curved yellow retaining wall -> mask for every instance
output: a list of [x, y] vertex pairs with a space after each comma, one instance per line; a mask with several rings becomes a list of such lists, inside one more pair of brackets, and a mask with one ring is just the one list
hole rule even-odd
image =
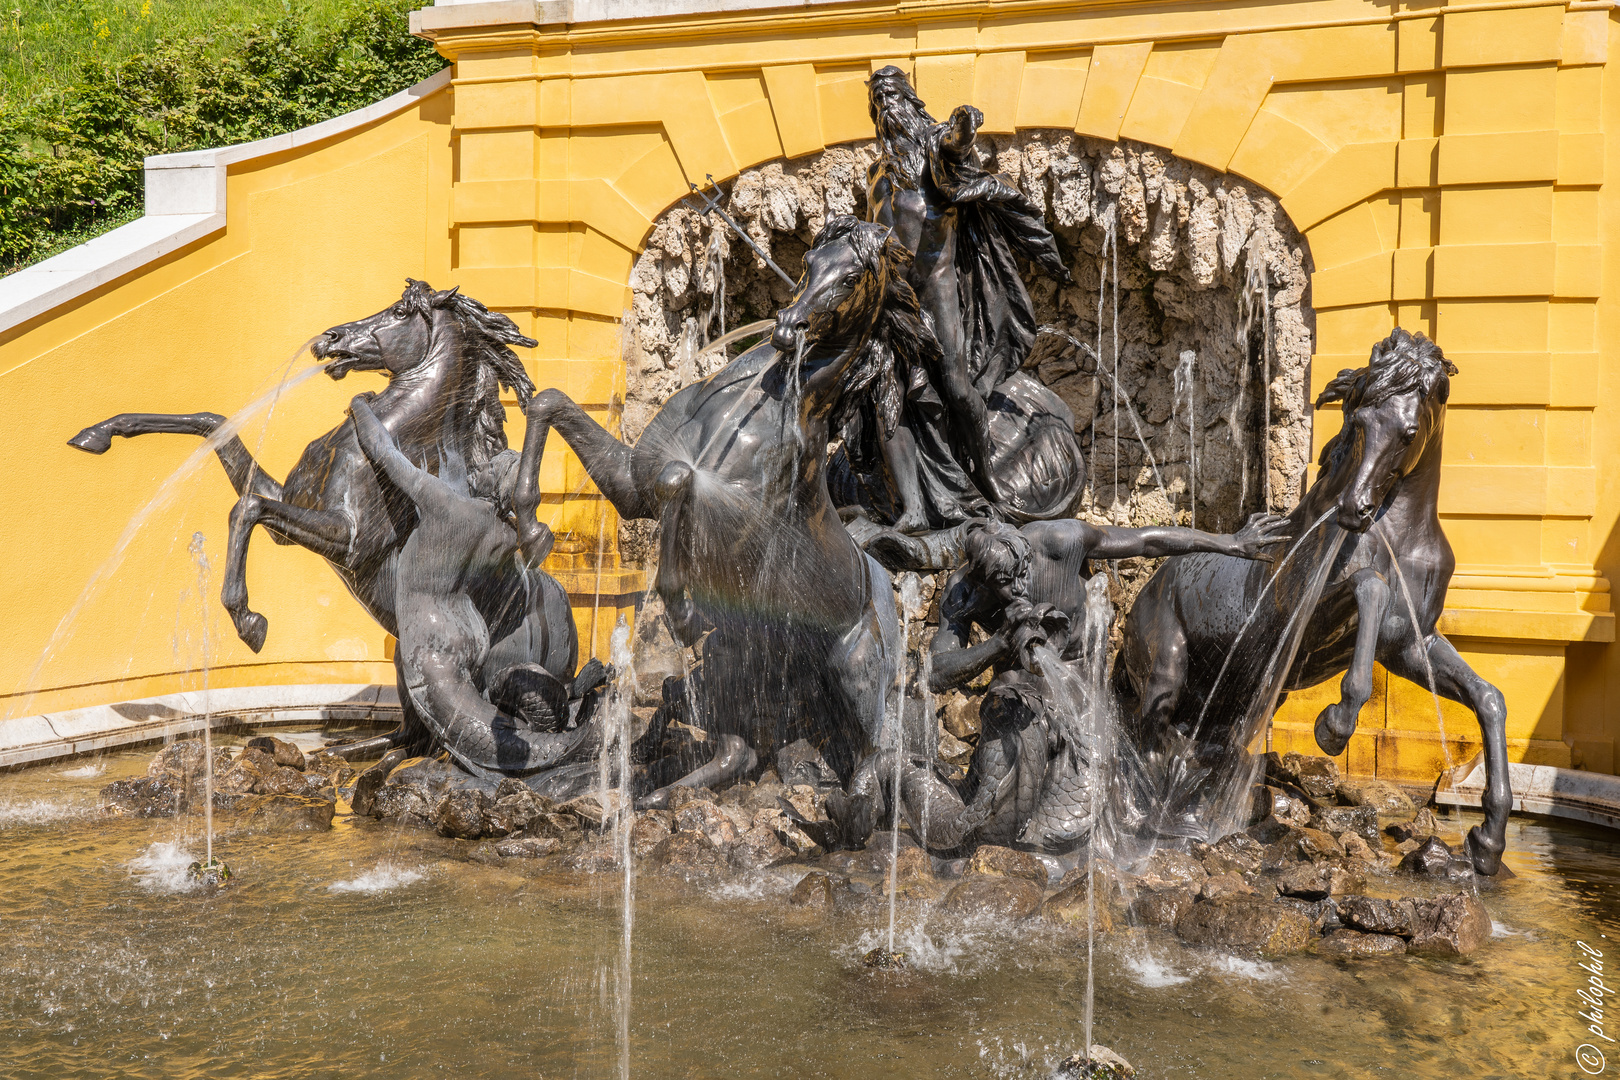
[[[117, 411], [240, 407], [307, 335], [387, 304], [408, 275], [454, 285], [510, 314], [539, 342], [531, 370], [611, 420], [630, 270], [656, 216], [704, 178], [870, 136], [863, 80], [880, 65], [905, 66], [931, 105], [977, 104], [991, 133], [1036, 126], [1148, 142], [1268, 188], [1311, 242], [1317, 335], [1312, 392], [1397, 324], [1430, 333], [1462, 369], [1453, 383], [1441, 512], [1459, 562], [1442, 628], [1508, 698], [1513, 759], [1615, 772], [1620, 666], [1608, 596], [1620, 495], [1614, 408], [1616, 247], [1604, 243], [1620, 202], [1605, 184], [1620, 96], [1605, 76], [1615, 30], [1608, 2], [1372, 5], [1359, 0], [1250, 3], [900, 2], [765, 6], [656, 0], [632, 6], [608, 0], [505, 0], [424, 8], [412, 26], [455, 62], [453, 85], [334, 137], [228, 167], [225, 227], [0, 335], [0, 408], [14, 426], [0, 453], [7, 494], [0, 535], [1, 686], [26, 682], [41, 645], [131, 516], [196, 444], [182, 437], [147, 436], [93, 460], [61, 445], [79, 427]], [[219, 640], [216, 681], [389, 681], [385, 642], [317, 558], [260, 539], [252, 554], [249, 587], [273, 625], [264, 655], [255, 658], [231, 638]], [[124, 605], [99, 602], [42, 679], [53, 707], [154, 694], [186, 677], [166, 639], [144, 643], [132, 662], [105, 649], [142, 595], [177, 595], [195, 576], [184, 559], [154, 557], [122, 569]], [[553, 560], [598, 642], [642, 582], [616, 565], [612, 521], [569, 456], [550, 454], [545, 475], [553, 524], [571, 539]], [[1439, 726], [1427, 691], [1381, 675], [1344, 763], [1350, 771], [1431, 780], [1444, 761]], [[355, 386], [315, 380], [291, 394], [263, 450], [272, 472], [283, 473], [304, 441], [331, 424]], [[1312, 749], [1311, 721], [1334, 687], [1296, 695], [1277, 718], [1277, 747]], [[189, 498], [217, 556], [231, 492], [212, 465]], [[1448, 703], [1443, 712], [1451, 756], [1464, 761], [1479, 745], [1472, 715]], [[1337, 411], [1317, 422], [1317, 446], [1337, 430]], [[729, 12], [649, 15], [711, 5]]]

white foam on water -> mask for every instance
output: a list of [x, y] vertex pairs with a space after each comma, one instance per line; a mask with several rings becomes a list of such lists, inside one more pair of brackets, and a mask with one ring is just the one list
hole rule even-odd
[[329, 892], [375, 894], [410, 885], [425, 878], [425, 874], [419, 870], [401, 867], [388, 863], [380, 863], [373, 868], [351, 879], [335, 882], [328, 886]]
[[152, 844], [141, 854], [132, 859], [128, 865], [135, 874], [141, 887], [153, 892], [178, 893], [191, 891], [199, 883], [188, 875], [189, 866], [198, 859], [178, 843], [161, 842]]
[[1282, 977], [1282, 971], [1272, 964], [1229, 955], [1213, 958], [1209, 965], [1212, 970], [1259, 981], [1267, 981]]
[[1136, 983], [1146, 988], [1155, 989], [1183, 984], [1191, 980], [1189, 976], [1179, 974], [1165, 962], [1144, 949], [1138, 954], [1126, 956], [1124, 965], [1125, 969]]
[[1492, 920], [1492, 937], [1527, 936], [1525, 931], [1515, 929], [1497, 920]]
[[[906, 965], [913, 969], [934, 973], [957, 973], [961, 968], [961, 960], [969, 956], [995, 963], [985, 934], [963, 929], [952, 929], [933, 938], [921, 926], [914, 922], [909, 927], [895, 928], [894, 950], [904, 954]], [[855, 963], [873, 949], [886, 948], [889, 940], [887, 928], [881, 927], [862, 932], [852, 949], [844, 950]]]
[[91, 764], [72, 769], [64, 770], [61, 774], [64, 778], [83, 779], [98, 777], [104, 772], [106, 767], [104, 764]]
[[33, 800], [0, 802], [0, 829], [18, 826], [39, 825], [83, 816], [89, 808], [76, 804], [37, 799]]

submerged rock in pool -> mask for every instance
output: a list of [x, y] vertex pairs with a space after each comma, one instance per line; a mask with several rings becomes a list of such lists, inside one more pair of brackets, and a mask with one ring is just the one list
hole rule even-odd
[[1228, 897], [1223, 899], [1193, 904], [1179, 917], [1175, 928], [1178, 936], [1190, 944], [1256, 951], [1262, 956], [1273, 957], [1303, 951], [1312, 938], [1312, 923], [1305, 915], [1289, 906], [1249, 897]]
[[1399, 956], [1407, 951], [1406, 941], [1399, 936], [1362, 932], [1350, 929], [1339, 929], [1328, 934], [1315, 943], [1314, 950], [1320, 955], [1338, 958], [1354, 959]]
[[1126, 1080], [1136, 1074], [1134, 1068], [1124, 1059], [1107, 1047], [1093, 1044], [1086, 1053], [1077, 1052], [1061, 1062], [1049, 1080]]
[[1492, 929], [1491, 919], [1479, 898], [1471, 893], [1460, 892], [1415, 902], [1415, 925], [1409, 948], [1415, 953], [1441, 957], [1455, 957], [1471, 953], [1490, 937]]

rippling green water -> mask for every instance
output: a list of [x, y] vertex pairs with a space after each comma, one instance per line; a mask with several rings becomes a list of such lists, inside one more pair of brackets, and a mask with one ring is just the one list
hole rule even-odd
[[[95, 776], [82, 761], [0, 776], [0, 1077], [615, 1076], [618, 1064], [615, 974], [620, 945], [619, 880], [615, 874], [524, 874], [465, 860], [469, 846], [373, 823], [344, 824], [329, 834], [223, 839], [217, 848], [238, 873], [237, 884], [213, 898], [175, 891], [203, 843], [190, 820], [118, 821], [94, 813], [95, 792], [110, 779], [143, 771], [150, 750], [108, 756]], [[1510, 828], [1508, 864], [1521, 876], [1484, 894], [1499, 933], [1479, 954], [1457, 963], [1410, 958], [1342, 964], [1305, 956], [1268, 964], [1184, 948], [1157, 934], [1112, 934], [1099, 939], [1096, 1039], [1131, 1059], [1142, 1077], [1575, 1077], [1575, 1047], [1593, 1042], [1608, 1055], [1605, 1074], [1620, 1076], [1620, 1053], [1586, 1032], [1575, 990], [1586, 984], [1577, 938], [1608, 953], [1608, 938], [1620, 944], [1620, 849], [1604, 835], [1521, 819]], [[1034, 1077], [1081, 1044], [1084, 939], [1034, 926], [972, 930], [942, 925], [921, 905], [900, 910], [914, 969], [896, 976], [858, 965], [886, 921], [882, 907], [845, 919], [812, 917], [784, 905], [791, 872], [776, 872], [707, 895], [645, 877], [638, 882], [630, 1035], [631, 1072], [643, 1077]], [[1620, 985], [1620, 947], [1609, 958], [1612, 985]]]

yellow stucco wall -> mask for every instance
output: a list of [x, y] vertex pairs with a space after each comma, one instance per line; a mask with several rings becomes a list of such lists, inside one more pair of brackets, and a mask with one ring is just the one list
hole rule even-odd
[[[3, 586], [4, 683], [16, 680], [124, 521], [194, 443], [151, 436], [98, 460], [74, 456], [59, 439], [118, 409], [237, 406], [306, 334], [383, 305], [406, 273], [453, 284], [511, 315], [541, 343], [531, 363], [540, 385], [557, 385], [605, 416], [621, 379], [618, 319], [629, 303], [628, 275], [655, 217], [709, 174], [722, 181], [749, 166], [871, 136], [862, 82], [879, 65], [905, 66], [935, 111], [968, 101], [984, 110], [988, 132], [1064, 126], [1093, 137], [1138, 139], [1268, 188], [1311, 242], [1317, 335], [1312, 393], [1397, 324], [1429, 332], [1455, 361], [1441, 512], [1460, 564], [1442, 627], [1508, 698], [1514, 759], [1614, 771], [1620, 670], [1608, 597], [1619, 512], [1614, 409], [1616, 247], [1604, 242], [1620, 204], [1605, 182], [1619, 98], [1604, 76], [1615, 32], [1607, 3], [1373, 6], [1356, 0], [1210, 4], [1027, 2], [968, 3], [922, 0], [573, 25], [541, 25], [537, 6], [507, 2], [424, 9], [414, 25], [456, 63], [453, 91], [353, 137], [232, 177], [228, 232], [0, 342], [0, 405], [29, 415], [5, 450], [9, 490], [0, 557], [37, 574]], [[380, 671], [381, 639], [313, 556], [258, 544], [249, 583], [273, 626], [264, 667], [232, 669], [232, 679], [291, 678], [334, 661]], [[1428, 692], [1381, 676], [1345, 762], [1353, 771], [1431, 779], [1444, 758]], [[596, 537], [613, 525], [569, 456], [549, 454], [544, 477], [554, 524], [576, 538], [556, 564], [594, 582]], [[265, 450], [276, 469], [331, 418], [353, 388], [310, 385]], [[1293, 698], [1277, 719], [1277, 746], [1305, 748], [1326, 689]], [[103, 696], [118, 664], [86, 643], [61, 665]], [[1478, 745], [1472, 716], [1447, 704], [1444, 730], [1459, 761]], [[230, 493], [220, 478], [201, 495], [203, 517], [222, 524]], [[602, 579], [613, 598], [635, 585], [609, 554]], [[1337, 411], [1317, 421], [1317, 446], [1337, 430]], [[222, 649], [230, 663], [250, 662], [233, 640]]]

